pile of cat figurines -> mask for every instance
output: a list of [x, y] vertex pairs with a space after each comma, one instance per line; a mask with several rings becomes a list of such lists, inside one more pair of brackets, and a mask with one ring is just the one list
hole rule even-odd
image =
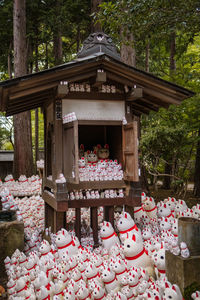
[[82, 143], [80, 146], [79, 155], [80, 159], [79, 160], [79, 175], [80, 181], [93, 181], [122, 180], [123, 178], [123, 172], [121, 164], [115, 159], [116, 160], [113, 160], [109, 159], [110, 152], [109, 149], [109, 145], [105, 144], [103, 148], [99, 143], [97, 146], [95, 146], [93, 151], [88, 150], [84, 152], [84, 146]]
[[32, 176], [28, 178], [24, 175], [22, 175], [17, 179], [19, 180], [14, 180], [12, 174], [8, 174], [4, 179], [4, 183], [0, 178], [0, 193], [4, 188], [8, 188], [12, 195], [13, 196], [25, 196], [40, 195], [41, 193], [42, 178], [41, 180], [38, 175], [32, 175]]
[[[108, 221], [103, 221], [100, 225], [99, 238], [102, 244], [93, 250], [89, 244], [83, 247], [75, 235], [63, 229], [54, 234], [46, 229], [47, 240], [43, 239], [32, 249], [26, 255], [17, 249], [12, 256], [5, 259], [5, 265], [8, 277], [7, 287], [8, 299], [13, 300], [36, 299], [43, 300], [47, 299], [60, 300], [83, 300], [92, 299], [103, 300], [108, 299], [125, 300], [129, 299], [182, 300], [183, 297], [178, 286], [169, 282], [165, 273], [165, 250], [167, 249], [178, 255], [189, 258], [189, 251], [186, 244], [178, 245], [178, 227], [177, 218], [182, 215], [200, 218], [200, 205], [196, 205], [192, 210], [188, 209], [184, 201], [169, 198], [156, 204], [153, 198], [146, 197], [143, 192], [142, 199], [142, 206], [135, 208], [134, 219], [125, 211], [115, 214], [115, 229]], [[190, 296], [194, 299], [200, 299], [200, 292], [197, 291]]]

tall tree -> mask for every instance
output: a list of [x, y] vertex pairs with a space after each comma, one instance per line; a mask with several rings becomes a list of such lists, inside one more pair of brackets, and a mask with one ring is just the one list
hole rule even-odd
[[[99, 11], [99, 6], [102, 2], [102, 0], [91, 0], [91, 14], [94, 15], [98, 13]], [[102, 31], [102, 28], [100, 22], [96, 22], [95, 19], [96, 18], [93, 18], [91, 24], [91, 32], [98, 32]]]
[[61, 10], [61, 4], [62, 4], [60, 0], [56, 0], [55, 7], [55, 20], [53, 36], [53, 41], [54, 59], [55, 65], [58, 65], [62, 63], [62, 41], [61, 24], [61, 18], [60, 14]]
[[[25, 112], [14, 116], [14, 177], [17, 178], [22, 174], [30, 177], [33, 173], [33, 160], [32, 149], [31, 126], [31, 117], [30, 112]], [[25, 0], [14, 0], [13, 15], [13, 26], [14, 48], [14, 69], [15, 77], [24, 76], [27, 72], [27, 56], [26, 33], [26, 6]]]
[[121, 27], [121, 42], [120, 53], [122, 61], [127, 64], [131, 66], [136, 66], [136, 55], [134, 45], [134, 38], [132, 33], [130, 32], [124, 32], [124, 31]]
[[195, 196], [196, 196], [200, 197], [200, 130], [199, 128], [198, 137], [199, 139], [198, 140], [196, 154], [195, 170], [194, 175], [194, 192]]

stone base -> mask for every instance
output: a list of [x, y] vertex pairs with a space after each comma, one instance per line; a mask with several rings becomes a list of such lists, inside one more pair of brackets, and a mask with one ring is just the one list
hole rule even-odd
[[24, 249], [24, 222], [12, 221], [10, 222], [4, 222], [0, 223], [0, 268], [1, 272], [0, 275], [0, 285], [3, 285], [6, 275], [4, 263], [4, 259], [8, 256], [12, 255], [17, 248], [21, 251], [25, 250]]
[[171, 253], [172, 252], [166, 251], [165, 257], [166, 261], [166, 274], [168, 278], [168, 279], [171, 283], [176, 284], [180, 287], [182, 293], [184, 293], [184, 290], [191, 285], [191, 284], [196, 283], [200, 285], [200, 256], [194, 256], [190, 257], [187, 259], [185, 259], [180, 256], [176, 256]]

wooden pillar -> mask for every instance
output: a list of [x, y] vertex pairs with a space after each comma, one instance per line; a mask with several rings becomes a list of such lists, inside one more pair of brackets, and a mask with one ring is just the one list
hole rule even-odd
[[103, 218], [105, 221], [109, 221], [109, 212], [107, 211], [109, 211], [107, 206], [106, 205], [103, 209]]
[[56, 232], [62, 228], [66, 228], [66, 212], [58, 212], [54, 210], [54, 232]]
[[51, 229], [54, 233], [55, 232], [54, 229], [54, 209], [45, 202], [45, 228], [47, 228], [51, 227]]
[[66, 228], [66, 212], [58, 212], [55, 210], [45, 202], [45, 228], [47, 228], [51, 227], [51, 231], [55, 233], [62, 228]]
[[114, 228], [114, 206], [109, 206], [108, 209], [108, 213], [109, 221], [112, 225]]
[[75, 231], [76, 235], [81, 243], [81, 208], [76, 208], [75, 211], [75, 218], [76, 216], [75, 225]]
[[47, 122], [46, 113], [46, 109], [45, 107], [43, 111], [44, 121], [44, 165], [43, 178], [46, 178], [47, 176]]
[[54, 129], [53, 148], [53, 156], [52, 173], [53, 181], [55, 181], [58, 177], [60, 173], [63, 173], [63, 156], [62, 131], [62, 100], [56, 100], [54, 104], [54, 123], [55, 125]]
[[109, 222], [113, 225], [111, 226], [114, 226], [114, 206], [106, 206], [108, 207], [104, 207], [104, 220]]
[[38, 139], [39, 133], [38, 135], [39, 130], [38, 117], [38, 108], [36, 108], [35, 111], [35, 161], [36, 163], [39, 158], [39, 150]]
[[92, 224], [91, 226], [93, 231], [94, 246], [95, 248], [98, 247], [98, 207], [91, 207], [90, 209]]

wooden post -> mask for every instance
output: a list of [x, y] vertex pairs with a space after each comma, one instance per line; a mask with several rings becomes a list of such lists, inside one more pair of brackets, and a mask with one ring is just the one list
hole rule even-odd
[[81, 241], [81, 208], [75, 208], [75, 214], [76, 218], [75, 225], [75, 231], [77, 238], [78, 236], [79, 241]]
[[46, 107], [43, 111], [44, 121], [44, 163], [43, 178], [46, 178], [47, 176], [47, 130], [46, 125], [47, 127], [46, 112]]
[[66, 228], [66, 213], [64, 212], [58, 212], [54, 210], [54, 232], [56, 232], [62, 228]]
[[[39, 129], [38, 122], [38, 108], [36, 108], [35, 111], [35, 161], [36, 163], [39, 158], [39, 152], [38, 141], [39, 143], [38, 138], [39, 134], [38, 133]], [[37, 164], [36, 165], [37, 167]]]
[[111, 226], [114, 226], [114, 206], [108, 206], [104, 207], [104, 220], [109, 222], [113, 225]]
[[58, 177], [60, 173], [63, 173], [63, 149], [62, 138], [63, 140], [62, 133], [62, 100], [57, 100], [55, 101], [54, 110], [54, 121], [55, 125], [54, 130], [53, 149], [53, 153], [54, 157], [53, 156], [52, 173], [53, 181], [55, 181]]
[[56, 231], [54, 227], [54, 209], [45, 202], [45, 228], [47, 228], [51, 227], [51, 229], [53, 232], [57, 232]]
[[98, 247], [98, 207], [92, 207], [90, 208], [92, 223], [93, 236], [94, 242], [94, 246], [95, 248]]

